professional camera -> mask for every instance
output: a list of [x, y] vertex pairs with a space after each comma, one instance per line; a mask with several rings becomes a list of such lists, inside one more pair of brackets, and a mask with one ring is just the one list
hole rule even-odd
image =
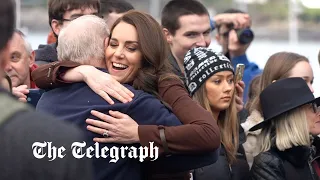
[[[239, 42], [244, 45], [249, 43], [253, 41], [254, 37], [254, 35], [253, 31], [249, 28], [239, 29], [235, 29], [233, 24], [227, 24], [227, 28], [230, 30], [234, 29], [236, 31]], [[230, 31], [229, 31], [225, 33], [224, 36], [228, 36]]]
[[251, 42], [252, 42], [253, 38], [254, 40], [254, 35], [253, 31], [249, 28], [244, 28], [246, 29], [235, 29], [235, 30], [237, 34], [238, 39], [241, 44], [247, 44]]

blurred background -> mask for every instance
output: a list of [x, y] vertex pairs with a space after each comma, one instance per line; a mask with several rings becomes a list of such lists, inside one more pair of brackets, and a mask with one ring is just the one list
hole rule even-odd
[[[320, 71], [317, 57], [320, 49], [320, 0], [200, 0], [207, 8], [211, 16], [220, 13], [229, 8], [237, 8], [249, 13], [252, 20], [252, 28], [255, 34], [255, 38], [248, 50], [248, 54], [249, 60], [257, 63], [262, 68], [270, 55], [276, 52], [283, 51], [292, 51], [307, 56], [311, 62], [314, 71], [315, 79], [314, 86], [316, 96], [320, 96]], [[38, 45], [46, 43], [47, 34], [50, 30], [48, 19], [47, 0], [16, 0], [17, 4], [17, 27], [23, 31], [27, 36], [34, 49], [37, 49]], [[137, 9], [149, 13], [159, 21], [162, 8], [169, 0], [128, 0]], [[210, 46], [219, 52], [221, 49], [216, 43], [214, 39], [215, 31], [212, 35], [213, 40]]]

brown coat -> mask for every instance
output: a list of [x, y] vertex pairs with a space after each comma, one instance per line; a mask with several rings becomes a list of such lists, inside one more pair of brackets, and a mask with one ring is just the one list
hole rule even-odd
[[[165, 135], [168, 148], [170, 153], [175, 154], [197, 154], [214, 151], [220, 147], [220, 132], [217, 124], [212, 115], [197, 103], [191, 99], [183, 84], [180, 80], [175, 80], [171, 79], [169, 80], [161, 81], [159, 84], [159, 93], [163, 100], [171, 106], [173, 112], [184, 125], [183, 126], [169, 127], [165, 127], [154, 125], [139, 125], [138, 130], [141, 146], [149, 145], [150, 140], [156, 143], [154, 144], [159, 147], [159, 152], [164, 153], [164, 147], [161, 140], [159, 130], [162, 127], [165, 131]], [[80, 64], [68, 61], [56, 62], [41, 66], [35, 71], [32, 74], [33, 79], [39, 88], [48, 89], [61, 86], [67, 83], [61, 80], [60, 75], [64, 73], [66, 70], [80, 65]]]

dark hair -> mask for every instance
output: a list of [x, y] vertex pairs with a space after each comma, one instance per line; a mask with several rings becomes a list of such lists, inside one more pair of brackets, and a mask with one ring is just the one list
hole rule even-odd
[[[236, 13], [240, 13], [244, 14], [245, 12], [238, 9], [233, 8], [229, 8], [231, 9], [228, 9], [222, 12], [221, 14], [228, 13], [232, 13], [230, 14]], [[229, 30], [230, 29], [234, 26], [233, 25], [232, 22], [231, 24], [225, 24]], [[217, 23], [216, 27], [218, 32], [220, 32], [221, 25], [222, 25], [224, 24], [220, 24], [218, 25]]]
[[133, 5], [126, 1], [120, 0], [100, 0], [101, 6], [101, 14], [104, 15], [106, 14], [107, 15], [110, 13], [114, 12], [117, 13], [124, 13], [130, 10], [132, 10], [134, 9]]
[[0, 7], [0, 51], [4, 49], [6, 47], [9, 40], [12, 36], [14, 32], [15, 26], [15, 2], [12, 0], [4, 0], [6, 1], [2, 1]]
[[172, 72], [172, 67], [168, 60], [168, 53], [169, 48], [161, 27], [157, 21], [150, 15], [145, 13], [133, 10], [131, 10], [123, 16], [116, 20], [112, 27], [110, 31], [110, 37], [112, 37], [113, 31], [116, 26], [121, 22], [127, 23], [135, 27], [137, 31], [140, 50], [142, 54], [142, 66], [139, 71], [133, 82], [133, 87], [137, 89], [142, 90], [149, 93], [154, 95], [161, 100], [160, 96], [158, 94], [158, 83], [163, 80], [168, 79], [166, 78], [176, 77]]
[[100, 1], [98, 0], [48, 0], [48, 6], [49, 24], [51, 28], [51, 21], [54, 19], [58, 20], [62, 20], [63, 18], [63, 16], [66, 11], [70, 11], [75, 9], [79, 9], [90, 8], [97, 9], [99, 13], [100, 11]]
[[163, 27], [164, 28], [168, 29], [169, 32], [173, 35], [174, 35], [176, 31], [180, 28], [179, 18], [182, 16], [187, 15], [197, 14], [195, 15], [206, 15], [210, 16], [207, 10], [204, 6], [203, 4], [196, 0], [183, 0], [185, 1], [179, 0], [171, 0], [170, 2], [166, 4], [162, 11], [161, 23]]

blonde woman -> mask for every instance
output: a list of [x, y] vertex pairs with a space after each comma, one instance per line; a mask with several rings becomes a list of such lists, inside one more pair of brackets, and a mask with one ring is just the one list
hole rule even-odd
[[[295, 53], [289, 52], [279, 52], [272, 55], [268, 60], [265, 66], [258, 85], [257, 94], [260, 94], [262, 90], [263, 90], [275, 80], [293, 77], [299, 77], [303, 78], [312, 92], [314, 92], [312, 85], [313, 84], [314, 76], [312, 68], [307, 57]], [[247, 107], [250, 114], [246, 121], [240, 125], [244, 128], [247, 135], [247, 141], [244, 145], [248, 162], [251, 166], [253, 159], [253, 157], [257, 155], [259, 152], [257, 148], [258, 146], [256, 137], [261, 131], [248, 132], [249, 129], [263, 120], [262, 114], [259, 101], [260, 101], [259, 96], [255, 96], [252, 101]], [[318, 124], [310, 131], [315, 135], [320, 134], [320, 124]]]
[[313, 149], [311, 148], [310, 131], [316, 124], [320, 122], [319, 115], [319, 110], [320, 98], [315, 99], [306, 82], [301, 78], [287, 78], [273, 83], [262, 91], [260, 95], [260, 103], [264, 118], [264, 120], [250, 129], [250, 131], [261, 129], [261, 132], [258, 136], [260, 154], [255, 157], [250, 173], [251, 179], [256, 180], [314, 180], [318, 179], [314, 169], [311, 164], [312, 155]]
[[195, 101], [199, 102], [199, 104], [212, 114], [220, 129], [221, 139], [221, 145], [220, 154], [217, 163], [194, 170], [194, 179], [199, 180], [205, 180], [210, 179], [223, 180], [246, 179], [249, 172], [249, 167], [246, 160], [242, 146], [243, 141], [239, 140], [239, 124], [235, 102], [235, 92], [234, 71], [228, 58], [223, 55], [206, 48], [194, 48], [187, 53], [184, 60], [186, 83], [190, 94]]

